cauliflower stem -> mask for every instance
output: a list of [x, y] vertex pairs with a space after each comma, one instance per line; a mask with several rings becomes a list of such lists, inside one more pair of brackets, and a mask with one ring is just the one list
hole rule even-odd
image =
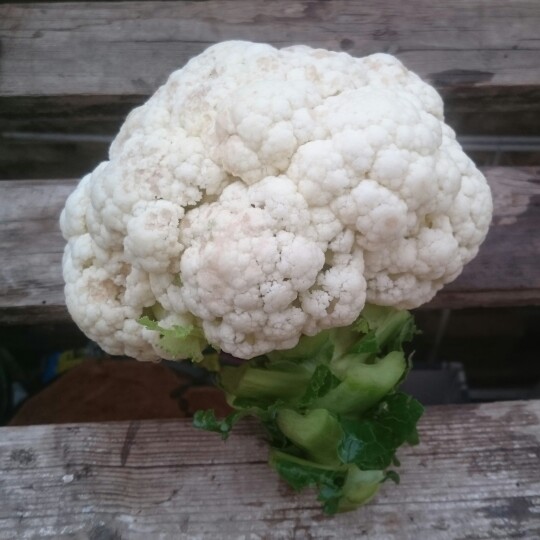
[[235, 411], [224, 419], [217, 419], [212, 410], [196, 412], [193, 423], [196, 427], [216, 432], [226, 439], [237, 421], [246, 416], [253, 416], [259, 419], [266, 431], [271, 449], [270, 464], [294, 490], [315, 487], [325, 512], [329, 514], [353, 510], [370, 499], [387, 479], [399, 482], [399, 475], [390, 467], [399, 465], [394, 453], [404, 443], [418, 443], [416, 425], [424, 409], [414, 398], [397, 390], [409, 371], [410, 363], [403, 350], [403, 343], [409, 341], [415, 333], [414, 318], [406, 311], [367, 304], [358, 320], [351, 326], [324, 331], [312, 337], [304, 336], [295, 348], [257, 357], [238, 366], [222, 365], [217, 374], [217, 382], [226, 394], [228, 401]]

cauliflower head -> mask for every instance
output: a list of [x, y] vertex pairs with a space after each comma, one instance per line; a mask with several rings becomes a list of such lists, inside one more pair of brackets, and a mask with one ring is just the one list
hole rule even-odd
[[243, 359], [295, 346], [301, 335], [313, 335], [324, 329], [348, 325], [356, 320], [366, 303], [409, 309], [427, 302], [474, 257], [487, 232], [493, 210], [487, 182], [456, 141], [454, 131], [444, 123], [442, 100], [435, 90], [390, 55], [376, 54], [363, 58], [302, 46], [276, 49], [268, 45], [244, 42], [225, 42], [211, 47], [172, 75], [145, 104], [131, 112], [111, 146], [109, 159], [83, 178], [66, 202], [60, 221], [66, 244], [63, 261], [67, 308], [80, 328], [107, 351], [149, 361], [171, 356], [156, 332], [138, 322], [146, 314], [164, 328], [193, 326], [213, 346]]

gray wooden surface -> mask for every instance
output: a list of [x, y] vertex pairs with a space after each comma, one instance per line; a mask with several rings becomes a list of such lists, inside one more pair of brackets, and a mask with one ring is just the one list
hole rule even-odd
[[[13, 181], [0, 182], [0, 322], [5, 323], [22, 322], [28, 324], [56, 320], [68, 320], [68, 315], [64, 304], [61, 271], [61, 259], [64, 243], [58, 228], [58, 218], [66, 198], [75, 185], [75, 180]], [[540, 213], [540, 168], [488, 168], [484, 171], [493, 190], [495, 205], [495, 215], [489, 235], [478, 256], [457, 280], [442, 290], [428, 307], [461, 307], [533, 305], [540, 304]]]
[[298, 42], [362, 56], [375, 52], [393, 53], [442, 91], [447, 100], [449, 114], [458, 132], [483, 133], [509, 121], [518, 130], [513, 133], [537, 132], [537, 117], [540, 113], [540, 75], [538, 29], [540, 25], [540, 4], [534, 0], [458, 0], [449, 5], [441, 0], [415, 0], [399, 3], [389, 0], [336, 0], [331, 2], [311, 0], [209, 0], [170, 2], [123, 2], [17, 3], [0, 5], [0, 38], [2, 45], [0, 68], [0, 115], [6, 130], [40, 130], [46, 126], [54, 130], [102, 130], [105, 124], [115, 132], [120, 116], [162, 84], [169, 73], [216, 41], [238, 39], [268, 42], [280, 47]]
[[312, 493], [294, 494], [266, 464], [267, 454], [264, 441], [251, 423], [242, 424], [225, 444], [216, 435], [195, 431], [187, 421], [151, 421], [123, 423], [0, 428], [0, 540], [39, 538], [138, 539], [255, 539], [368, 538], [372, 540], [485, 540], [517, 538], [540, 539], [540, 401], [430, 407], [420, 425], [421, 445], [400, 450], [402, 485], [384, 485], [376, 499], [356, 512], [329, 518], [322, 515]]
[[[98, 137], [116, 133], [128, 112], [154, 92], [170, 73], [211, 44], [221, 40], [238, 39], [268, 42], [280, 47], [297, 42], [362, 56], [379, 50], [396, 55], [438, 89], [444, 97], [446, 120], [460, 135], [491, 136], [537, 136], [540, 123], [540, 74], [539, 51], [540, 3], [535, 0], [458, 0], [450, 4], [441, 0], [411, 0], [402, 3], [391, 0], [272, 0], [208, 0], [202, 1], [120, 2], [17, 2], [0, 4], [0, 179], [63, 178], [81, 175], [106, 156], [106, 145]], [[484, 164], [526, 165], [536, 163], [537, 145], [531, 153], [505, 153], [502, 158], [474, 154]]]
[[0, 96], [73, 95], [84, 93], [96, 95], [131, 95], [152, 92], [168, 73], [214, 42], [229, 39], [261, 40], [280, 46], [301, 43], [363, 55], [375, 52], [395, 53], [412, 68], [423, 74], [440, 87], [481, 85], [485, 87], [535, 85], [540, 81], [538, 30], [540, 22], [540, 6], [533, 0], [458, 0], [449, 7], [447, 3], [428, 0], [414, 0], [401, 7], [391, 0], [338, 0], [330, 2], [307, 0], [215, 0], [211, 1], [151, 2], [90, 2], [15, 4], [1, 6], [1, 29], [4, 40], [2, 76]]

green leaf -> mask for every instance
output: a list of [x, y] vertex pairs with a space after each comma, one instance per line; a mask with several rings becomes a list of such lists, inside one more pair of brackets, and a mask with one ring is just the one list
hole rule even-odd
[[393, 445], [393, 437], [391, 431], [382, 425], [366, 421], [359, 423], [354, 420], [343, 420], [342, 425], [345, 434], [338, 451], [343, 462], [356, 464], [361, 470], [373, 470], [384, 469], [390, 465], [397, 446]]
[[403, 343], [410, 342], [413, 338], [417, 331], [412, 315], [408, 314], [408, 318], [401, 323], [401, 325], [397, 331], [387, 339], [386, 344], [386, 350], [402, 350]]
[[228, 394], [237, 398], [247, 398], [266, 402], [279, 399], [288, 400], [297, 399], [304, 393], [310, 379], [310, 371], [304, 367], [301, 363], [289, 361], [280, 361], [263, 366], [254, 366], [251, 362], [238, 367], [225, 366], [221, 369], [220, 384]]
[[409, 445], [414, 446], [419, 444], [419, 435], [416, 428], [412, 430], [411, 431], [404, 442], [407, 442]]
[[240, 412], [241, 410], [244, 415], [252, 415], [258, 418], [265, 430], [267, 434], [270, 445], [275, 448], [293, 450], [291, 443], [279, 427], [277, 423], [277, 415], [285, 403], [282, 399], [275, 400], [247, 398], [236, 398], [232, 400], [232, 406]]
[[333, 486], [338, 486], [343, 483], [345, 475], [343, 471], [336, 472], [333, 468], [318, 466], [307, 460], [286, 454], [279, 451], [273, 451], [270, 460], [271, 464], [293, 489], [300, 490], [310, 486], [322, 485]]
[[375, 354], [379, 352], [380, 348], [375, 331], [370, 331], [358, 341], [348, 350], [348, 354], [362, 354], [371, 353]]
[[341, 381], [336, 377], [326, 365], [320, 363], [316, 368], [310, 380], [306, 391], [300, 400], [300, 404], [303, 406], [307, 406], [315, 400], [327, 394], [331, 390], [339, 385]]
[[338, 502], [337, 512], [342, 512], [356, 509], [373, 497], [378, 490], [381, 483], [385, 480], [385, 475], [383, 471], [376, 470], [370, 471], [363, 471], [352, 465], [348, 467], [347, 474], [343, 487], [342, 494]]
[[217, 419], [213, 410], [201, 410], [195, 412], [193, 419], [193, 424], [196, 428], [218, 433], [221, 435], [222, 439], [227, 439], [235, 423], [246, 414], [244, 412], [240, 411], [233, 412], [223, 419]]
[[221, 369], [219, 357], [219, 353], [213, 350], [209, 351], [205, 350], [203, 353], [203, 358], [198, 362], [198, 366], [202, 367], [208, 371], [215, 373], [218, 373]]
[[400, 476], [396, 471], [390, 470], [385, 472], [385, 476], [383, 482], [389, 480], [393, 482], [397, 485], [401, 484], [400, 483]]
[[341, 427], [345, 433], [338, 450], [340, 458], [344, 463], [353, 463], [363, 470], [373, 470], [384, 469], [392, 464], [396, 450], [403, 443], [414, 438], [416, 431], [416, 424], [423, 412], [423, 407], [412, 397], [402, 393], [398, 393], [388, 396], [363, 419], [345, 418], [341, 419]]
[[397, 392], [390, 395], [375, 409], [373, 414], [375, 421], [382, 423], [391, 428], [396, 433], [396, 437], [400, 438], [405, 443], [409, 437], [417, 434], [416, 425], [424, 411], [423, 406], [413, 397], [402, 392]]
[[324, 503], [323, 508], [327, 514], [334, 514], [338, 509], [346, 474], [346, 470], [335, 470], [318, 466], [306, 460], [277, 451], [273, 451], [270, 459], [270, 463], [284, 480], [295, 490], [299, 491], [307, 487], [318, 487], [318, 500]]
[[322, 397], [315, 400], [310, 406], [327, 409], [338, 414], [358, 414], [371, 408], [395, 388], [396, 384], [401, 380], [403, 372], [406, 370], [407, 364], [403, 353], [399, 351], [393, 351], [375, 363], [369, 364], [350, 362], [345, 366], [341, 366], [339, 376], [344, 380]]
[[317, 500], [323, 503], [323, 511], [328, 515], [333, 515], [339, 511], [340, 502], [343, 494], [343, 488], [337, 485], [321, 485], [319, 489]]
[[[416, 400], [395, 390], [408, 371], [410, 364], [403, 351], [403, 343], [415, 333], [410, 313], [380, 306], [367, 306], [356, 323], [347, 327], [336, 328], [311, 337], [304, 336], [296, 347], [288, 351], [277, 351], [253, 359], [237, 366], [221, 366], [217, 379], [236, 412], [223, 419], [217, 419], [212, 411], [199, 411], [193, 420], [197, 427], [219, 433], [225, 439], [236, 421], [244, 415], [255, 416], [265, 429], [272, 449], [270, 463], [293, 489], [316, 488], [325, 512], [331, 514], [355, 509], [373, 497], [382, 482], [388, 480], [399, 483], [399, 475], [388, 467], [400, 465], [395, 452], [403, 442], [415, 443], [418, 439], [416, 423], [424, 410]], [[175, 331], [175, 338], [189, 339], [192, 334], [189, 327]], [[150, 320], [149, 324], [159, 332], [158, 323]]]
[[361, 315], [353, 325], [354, 330], [359, 333], [368, 334], [370, 331], [370, 325], [367, 319]]
[[184, 359], [189, 358], [196, 362], [202, 361], [204, 357], [203, 351], [208, 345], [201, 329], [195, 327], [191, 325], [182, 326], [178, 325], [167, 328], [160, 326], [158, 322], [145, 315], [138, 320], [139, 324], [147, 328], [160, 334], [159, 345], [163, 350], [172, 356], [177, 359]]
[[282, 408], [277, 411], [276, 423], [280, 430], [297, 447], [305, 452], [306, 457], [319, 464], [330, 465], [339, 465], [340, 461], [338, 456], [337, 449], [343, 435], [338, 419], [326, 409], [313, 409], [304, 414], [288, 408]]
[[383, 353], [394, 351], [402, 350], [403, 343], [411, 340], [416, 332], [413, 316], [409, 312], [402, 310], [398, 310], [394, 308], [367, 304], [364, 308], [359, 318], [354, 324], [354, 328], [358, 331], [369, 334], [374, 332], [379, 350]]
[[271, 361], [276, 361], [282, 359], [300, 361], [314, 358], [320, 354], [322, 350], [326, 351], [327, 346], [332, 344], [329, 340], [330, 331], [323, 331], [313, 336], [302, 335], [298, 343], [294, 348], [290, 349], [273, 351], [267, 354]]
[[267, 410], [274, 402], [275, 400], [269, 399], [245, 398], [242, 397], [238, 398], [234, 398], [232, 402], [232, 406], [236, 409], [248, 410], [253, 409]]
[[261, 423], [267, 435], [269, 444], [273, 448], [282, 450], [292, 454], [293, 455], [298, 455], [302, 452], [294, 446], [286, 436], [282, 432], [274, 419], [262, 419]]

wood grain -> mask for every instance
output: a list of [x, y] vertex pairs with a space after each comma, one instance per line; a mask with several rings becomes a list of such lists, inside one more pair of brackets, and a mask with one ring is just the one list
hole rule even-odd
[[540, 538], [540, 401], [430, 407], [420, 423], [421, 445], [400, 450], [402, 485], [384, 485], [376, 499], [356, 512], [329, 518], [322, 515], [312, 493], [296, 494], [289, 489], [266, 464], [267, 452], [259, 431], [249, 422], [241, 423], [231, 438], [224, 444], [216, 435], [195, 431], [187, 421], [151, 421], [0, 429], [0, 539], [48, 537], [57, 539], [78, 538], [144, 539], [153, 538], [279, 539], [354, 538], [416, 540]]
[[24, 322], [29, 324], [53, 320], [66, 320], [68, 316], [65, 306], [61, 270], [61, 260], [64, 242], [59, 229], [58, 220], [65, 201], [76, 184], [72, 179], [52, 182], [28, 181], [0, 182], [0, 285], [0, 322]]
[[398, 3], [391, 0], [274, 0], [208, 0], [173, 2], [94, 2], [5, 4], [0, 6], [0, 121], [6, 130], [49, 130], [94, 132], [106, 128], [114, 132], [129, 109], [143, 100], [164, 82], [169, 73], [185, 64], [187, 60], [217, 41], [236, 39], [269, 42], [279, 47], [302, 43], [363, 56], [375, 52], [388, 52], [397, 56], [440, 90], [446, 99], [448, 119], [459, 133], [536, 133], [540, 115], [540, 74], [538, 29], [540, 25], [540, 4], [534, 0], [458, 0], [450, 7], [442, 1], [420, 0]]
[[443, 1], [415, 0], [400, 7], [390, 0], [337, 1], [279, 0], [270, 3], [263, 0], [212, 0], [214, 1], [66, 3], [8, 4], [1, 7], [0, 28], [3, 45], [0, 90], [1, 96], [104, 95], [135, 95], [153, 92], [169, 73], [216, 41], [231, 39], [254, 39], [280, 46], [301, 43], [362, 55], [378, 52], [391, 52], [441, 88], [457, 87], [462, 89], [482, 86], [488, 89], [501, 86], [537, 86], [540, 82], [538, 30], [540, 23], [540, 6], [533, 0], [457, 0], [450, 9]]
[[[74, 180], [46, 180], [42, 181], [0, 181], [0, 251], [2, 255], [0, 262], [0, 323], [19, 323], [30, 324], [48, 321], [63, 321], [69, 318], [64, 304], [61, 260], [64, 243], [58, 228], [58, 219], [66, 198], [76, 184]], [[509, 168], [501, 167], [483, 169], [493, 190], [495, 206], [494, 220], [487, 239], [482, 246], [479, 254], [458, 279], [441, 291], [427, 308], [449, 307], [453, 308], [528, 305], [540, 305], [540, 211], [540, 168]]]

